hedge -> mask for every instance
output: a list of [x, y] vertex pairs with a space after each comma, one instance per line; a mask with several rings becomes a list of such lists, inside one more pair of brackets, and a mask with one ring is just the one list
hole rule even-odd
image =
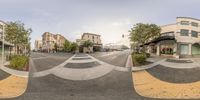
[[138, 65], [142, 65], [146, 62], [147, 54], [143, 53], [132, 53], [133, 63], [133, 64], [137, 66]]
[[25, 66], [28, 60], [28, 57], [23, 55], [13, 55], [11, 58], [10, 63], [10, 67], [17, 69], [23, 69]]

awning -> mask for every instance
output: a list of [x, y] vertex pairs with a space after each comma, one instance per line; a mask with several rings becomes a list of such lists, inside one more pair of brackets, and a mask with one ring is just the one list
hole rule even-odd
[[[144, 44], [144, 45], [148, 45], [152, 43], [157, 43], [161, 41], [168, 40], [175, 40], [175, 37], [173, 36], [162, 36], [157, 38], [156, 38], [151, 41]], [[142, 47], [142, 45], [139, 46]]]
[[[15, 45], [13, 44], [12, 44], [6, 41], [4, 41], [4, 46], [9, 47], [13, 47]], [[0, 45], [2, 45], [2, 40], [0, 38]]]

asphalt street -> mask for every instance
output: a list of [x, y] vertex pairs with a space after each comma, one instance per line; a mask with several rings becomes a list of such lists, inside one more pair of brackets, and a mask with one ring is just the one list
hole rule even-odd
[[66, 53], [48, 53], [50, 54], [46, 53], [33, 53], [32, 52], [31, 57], [34, 63], [34, 67], [35, 66], [33, 70], [37, 72], [39, 71], [43, 71], [49, 69], [50, 69], [62, 63], [72, 56], [74, 54]]
[[130, 54], [130, 51], [128, 50], [123, 50], [125, 51], [120, 51], [106, 52], [98, 52], [91, 54], [90, 55], [100, 60], [113, 65], [121, 67], [125, 67], [126, 66], [126, 62], [129, 54]]
[[187, 69], [189, 68], [182, 69], [184, 68], [180, 69], [176, 68], [171, 68], [160, 65], [158, 65], [149, 69], [147, 69], [147, 73], [148, 72], [152, 75], [158, 79], [162, 80], [166, 82], [177, 83], [190, 83], [200, 81], [200, 77], [199, 79], [200, 73], [200, 69], [199, 67], [193, 68], [191, 68]]
[[[134, 89], [132, 79], [132, 74], [131, 70], [129, 71], [122, 71], [112, 70], [112, 71], [105, 75], [98, 78], [93, 79], [89, 80], [79, 80], [77, 81], [65, 79], [58, 77], [52, 74], [40, 77], [31, 77], [30, 75], [29, 79], [28, 86], [25, 92], [25, 93], [18, 97], [9, 99], [7, 100], [156, 100], [142, 97], [137, 94]], [[36, 71], [32, 69], [37, 69], [37, 66], [33, 66], [32, 62], [31, 64], [30, 62], [30, 72], [29, 74], [31, 75]], [[39, 54], [36, 55], [38, 56], [34, 55], [31, 57], [37, 58], [42, 57], [46, 57], [46, 55], [41, 54], [42, 56]], [[82, 66], [81, 62], [80, 64], [70, 65], [73, 67]], [[58, 55], [52, 54], [51, 56], [59, 57], [58, 56]], [[42, 62], [43, 64], [43, 60], [38, 60]], [[79, 54], [78, 57], [82, 57]], [[69, 58], [67, 56], [65, 59]], [[65, 54], [61, 55], [63, 54], [59, 55], [62, 56]], [[54, 62], [56, 61], [52, 61], [50, 62]], [[46, 59], [48, 58], [43, 58]]]
[[0, 80], [2, 80], [10, 76], [11, 75], [7, 73], [0, 69]]

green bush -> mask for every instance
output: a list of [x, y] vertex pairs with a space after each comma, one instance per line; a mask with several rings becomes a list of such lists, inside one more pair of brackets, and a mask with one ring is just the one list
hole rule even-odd
[[10, 66], [11, 67], [17, 69], [23, 69], [28, 60], [28, 57], [23, 55], [15, 55], [11, 57]]
[[146, 59], [147, 58], [145, 53], [134, 53], [132, 54], [133, 62], [135, 65], [143, 65], [145, 63]]

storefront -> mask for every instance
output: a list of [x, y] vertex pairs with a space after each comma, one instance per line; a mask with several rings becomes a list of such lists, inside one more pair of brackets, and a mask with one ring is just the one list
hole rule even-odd
[[200, 44], [198, 43], [196, 43], [192, 45], [192, 55], [200, 55]]
[[[9, 60], [10, 55], [13, 53], [13, 47], [14, 45], [10, 43], [5, 41], [4, 44], [4, 61], [7, 60]], [[0, 63], [2, 60], [2, 42], [0, 39], [0, 57], [1, 58], [0, 61], [1, 59]]]
[[160, 44], [160, 53], [162, 54], [169, 55], [173, 55], [174, 54], [174, 50], [175, 44], [174, 46], [175, 42], [174, 40], [163, 40], [165, 41], [161, 41]]

